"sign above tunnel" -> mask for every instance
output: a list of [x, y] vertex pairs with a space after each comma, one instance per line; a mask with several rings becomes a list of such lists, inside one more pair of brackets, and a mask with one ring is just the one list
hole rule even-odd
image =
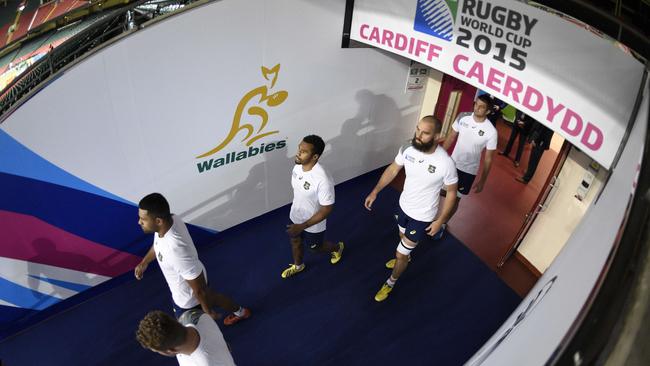
[[622, 141], [639, 88], [644, 66], [627, 52], [624, 47], [606, 38], [596, 30], [565, 15], [546, 11], [521, 2], [501, 0], [356, 0], [354, 6], [351, 39], [386, 50], [425, 64], [497, 96], [555, 131], [608, 169], [611, 165]]

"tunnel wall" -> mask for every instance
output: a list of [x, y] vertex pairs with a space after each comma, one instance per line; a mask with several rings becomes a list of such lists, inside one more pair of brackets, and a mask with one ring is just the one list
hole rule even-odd
[[299, 141], [307, 134], [320, 134], [328, 145], [320, 161], [339, 183], [389, 163], [402, 143], [413, 133], [424, 91], [405, 91], [410, 61], [376, 49], [341, 49], [345, 1], [215, 1], [153, 24], [101, 49], [59, 75], [6, 119], [0, 127], [0, 195], [0, 229], [4, 234], [0, 249], [0, 320], [5, 330], [55, 305], [59, 310], [67, 307], [64, 301], [116, 277], [127, 276], [152, 242], [137, 225], [137, 201], [149, 192], [161, 192], [169, 200], [172, 210], [190, 224], [194, 240], [200, 245], [212, 240], [221, 231], [291, 202], [290, 172]]

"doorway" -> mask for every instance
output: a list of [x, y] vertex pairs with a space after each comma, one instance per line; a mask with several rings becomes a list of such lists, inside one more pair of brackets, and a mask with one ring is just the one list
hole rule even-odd
[[[543, 154], [535, 174], [528, 184], [523, 184], [514, 179], [522, 176], [527, 166], [530, 153], [530, 145], [526, 145], [518, 168], [510, 158], [495, 154], [490, 173], [483, 191], [477, 194], [473, 192], [461, 200], [458, 211], [449, 223], [449, 232], [462, 242], [521, 296], [525, 295], [536, 282], [540, 272], [516, 251], [501, 264], [502, 259], [511, 251], [527, 221], [530, 212], [545, 191], [550, 174], [557, 162], [564, 139], [555, 133], [551, 148]], [[434, 113], [443, 123], [443, 128], [449, 130], [452, 122], [459, 113], [472, 111], [473, 103], [478, 89], [448, 75], [444, 75]], [[511, 123], [499, 118], [496, 125], [499, 136], [497, 150], [504, 150], [511, 131]]]
[[443, 121], [442, 136], [446, 136], [450, 129], [452, 124], [459, 112], [472, 111], [473, 102], [478, 89], [449, 75], [444, 74], [437, 103], [434, 110], [434, 116]]
[[561, 250], [593, 201], [601, 190], [608, 174], [607, 170], [603, 169], [583, 152], [574, 147], [569, 147], [567, 156], [557, 174], [554, 174], [550, 191], [536, 207], [534, 216], [530, 226], [517, 249], [518, 254], [524, 257], [539, 273], [544, 273]]

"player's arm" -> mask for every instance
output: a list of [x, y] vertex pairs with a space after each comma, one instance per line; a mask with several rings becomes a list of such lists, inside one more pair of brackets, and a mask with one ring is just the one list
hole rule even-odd
[[203, 311], [214, 319], [216, 319], [220, 316], [214, 312], [211, 308], [208, 298], [208, 293], [209, 289], [205, 280], [204, 272], [201, 272], [197, 278], [189, 280], [186, 279], [187, 282], [192, 289], [193, 293], [195, 297], [199, 302]]
[[444, 141], [443, 146], [444, 150], [448, 151], [456, 140], [458, 135], [458, 131], [457, 131], [452, 128], [451, 130]]
[[147, 253], [143, 258], [140, 263], [136, 266], [134, 272], [136, 279], [140, 280], [143, 276], [143, 274], [146, 270], [150, 262], [152, 262], [155, 258], [155, 253], [153, 245], [152, 245]]
[[442, 206], [442, 210], [439, 216], [428, 226], [426, 230], [429, 235], [433, 236], [440, 230], [441, 226], [449, 220], [452, 210], [455, 204], [457, 193], [458, 183], [447, 185], [445, 187], [446, 193], [444, 202]]
[[393, 161], [384, 171], [377, 184], [366, 198], [364, 206], [365, 204], [366, 209], [370, 210], [373, 203], [376, 199], [377, 194], [386, 186], [391, 182], [392, 182], [402, 168], [402, 166]]
[[476, 185], [475, 186], [475, 192], [478, 193], [482, 191], [490, 171], [492, 163], [495, 150], [486, 150], [486, 151], [483, 163], [483, 168], [480, 173], [480, 176]]
[[317, 224], [326, 219], [328, 215], [332, 212], [334, 205], [323, 206], [310, 218], [306, 221], [302, 223], [298, 224], [292, 224], [287, 226], [288, 228], [287, 232], [291, 237], [296, 236], [309, 227]]

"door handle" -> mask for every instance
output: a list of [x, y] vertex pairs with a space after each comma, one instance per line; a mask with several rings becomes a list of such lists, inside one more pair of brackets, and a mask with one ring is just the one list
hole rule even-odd
[[551, 183], [549, 183], [549, 193], [543, 203], [539, 204], [538, 211], [539, 212], [543, 212], [547, 209], [554, 197], [560, 185], [560, 181], [558, 177], [554, 176], [552, 179]]

